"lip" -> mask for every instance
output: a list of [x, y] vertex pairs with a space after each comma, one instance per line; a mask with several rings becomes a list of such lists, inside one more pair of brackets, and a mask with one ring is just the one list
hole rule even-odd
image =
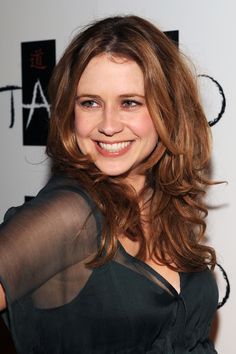
[[[122, 141], [114, 141], [110, 142], [106, 141], [94, 141], [96, 149], [98, 153], [105, 157], [117, 157], [121, 156], [125, 154], [130, 150], [133, 143], [133, 141], [131, 140], [124, 140]], [[114, 152], [103, 149], [99, 144], [100, 143], [108, 144], [110, 145], [122, 143], [126, 143], [128, 142], [129, 143], [127, 146], [117, 151], [114, 151]]]

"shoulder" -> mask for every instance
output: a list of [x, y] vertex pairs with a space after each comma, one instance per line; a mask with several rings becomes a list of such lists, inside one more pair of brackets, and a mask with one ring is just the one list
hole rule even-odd
[[63, 175], [55, 175], [50, 178], [46, 184], [39, 192], [37, 196], [39, 196], [39, 197], [43, 195], [52, 193], [58, 191], [70, 191], [75, 193], [79, 195], [86, 200], [89, 204], [93, 203], [92, 199], [82, 186], [78, 183], [75, 179], [67, 177]]
[[78, 220], [83, 221], [90, 215], [93, 215], [97, 225], [100, 225], [101, 219], [99, 210], [91, 197], [79, 183], [75, 179], [67, 177], [63, 175], [55, 175], [50, 178], [46, 184], [33, 199], [18, 207], [13, 207], [8, 210], [5, 215], [4, 220], [8, 220], [15, 214], [29, 213], [33, 216], [34, 212], [44, 214], [50, 215], [58, 219], [59, 217], [63, 220], [73, 220], [78, 224]]

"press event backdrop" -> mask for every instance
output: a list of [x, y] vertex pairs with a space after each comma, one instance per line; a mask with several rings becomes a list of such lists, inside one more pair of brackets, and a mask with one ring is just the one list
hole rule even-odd
[[[235, 16], [236, 6], [234, 0], [118, 0], [60, 0], [40, 0], [0, 0], [0, 157], [1, 174], [0, 195], [0, 219], [8, 207], [21, 204], [28, 198], [34, 196], [47, 179], [49, 171], [49, 161], [45, 158], [43, 134], [48, 117], [49, 107], [45, 90], [50, 72], [54, 64], [55, 44], [57, 61], [65, 47], [80, 27], [92, 20], [110, 15], [125, 14], [134, 14], [145, 17], [155, 23], [164, 31], [175, 31], [179, 36], [179, 47], [194, 62], [199, 76], [199, 85], [208, 119], [211, 123], [214, 141], [213, 152], [213, 177], [219, 180], [227, 180], [229, 184], [211, 187], [207, 203], [211, 206], [208, 221], [208, 233], [209, 241], [217, 250], [219, 261], [226, 271], [230, 280], [231, 288], [231, 298], [218, 312], [218, 325], [216, 337], [216, 346], [219, 353], [231, 354], [235, 351], [236, 301], [235, 293], [236, 281], [235, 275], [236, 269], [235, 208], [236, 186], [236, 165], [235, 161], [236, 141], [236, 111], [235, 102], [236, 46], [235, 42], [236, 26]], [[35, 77], [30, 76], [27, 67], [21, 65], [21, 56], [30, 58], [30, 66], [35, 68]], [[226, 286], [218, 275], [222, 296]], [[47, 66], [48, 71], [44, 77], [43, 68]], [[42, 41], [42, 43], [27, 43]], [[49, 53], [48, 58], [44, 54]]]

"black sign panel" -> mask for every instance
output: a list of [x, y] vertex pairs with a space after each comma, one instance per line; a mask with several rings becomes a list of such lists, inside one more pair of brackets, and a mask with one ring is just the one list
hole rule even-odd
[[177, 30], [173, 30], [171, 31], [166, 31], [164, 32], [178, 47], [179, 39], [179, 31]]
[[35, 198], [33, 197], [35, 196], [25, 196], [25, 202], [27, 202]]
[[55, 40], [44, 40], [46, 41], [26, 42], [21, 44], [22, 60], [22, 82], [23, 116], [23, 145], [46, 145], [49, 119], [50, 113], [50, 108], [47, 91], [48, 84], [53, 68], [55, 65]]

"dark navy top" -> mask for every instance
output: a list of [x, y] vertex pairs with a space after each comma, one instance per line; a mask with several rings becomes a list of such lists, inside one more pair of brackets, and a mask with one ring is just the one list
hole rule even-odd
[[104, 265], [92, 270], [84, 264], [93, 257], [97, 250], [101, 228], [101, 220], [99, 212], [92, 200], [73, 180], [62, 177], [53, 177], [36, 198], [22, 206], [8, 210], [0, 230], [0, 280], [6, 291], [8, 308], [3, 315], [11, 331], [17, 352], [21, 354], [121, 354], [212, 354], [217, 352], [208, 337], [210, 327], [218, 304], [218, 289], [211, 271], [207, 269], [201, 272], [187, 273], [179, 273], [181, 288], [180, 293], [156, 271], [144, 262], [128, 254], [120, 243], [116, 257]]

